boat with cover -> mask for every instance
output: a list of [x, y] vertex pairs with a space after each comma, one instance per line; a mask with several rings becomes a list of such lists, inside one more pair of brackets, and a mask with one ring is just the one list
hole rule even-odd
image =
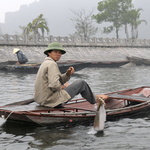
[[[97, 112], [90, 103], [88, 103], [85, 99], [81, 98], [80, 99], [76, 99], [72, 100], [66, 104], [65, 104], [63, 108], [52, 108], [40, 106], [31, 99], [23, 101], [16, 102], [2, 106], [0, 106], [0, 117], [5, 119], [7, 122], [10, 121], [23, 123], [27, 123], [30, 125], [35, 124], [43, 126], [56, 126], [69, 125], [78, 123], [78, 124], [82, 123], [93, 122]], [[133, 118], [147, 116], [150, 114], [150, 97], [149, 99], [150, 91], [150, 87], [144, 86], [142, 87], [141, 87], [119, 91], [108, 93], [109, 97], [110, 98], [105, 101], [106, 105], [105, 104], [106, 112], [106, 121], [111, 121], [116, 120], [127, 117], [128, 118]]]

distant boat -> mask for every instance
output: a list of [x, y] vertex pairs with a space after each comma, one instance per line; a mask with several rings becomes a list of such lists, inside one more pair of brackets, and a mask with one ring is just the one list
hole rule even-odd
[[[74, 66], [75, 71], [79, 71], [85, 68], [92, 67], [103, 68], [107, 67], [108, 68], [113, 68], [122, 66], [130, 62], [129, 60], [124, 60], [126, 61], [90, 61], [92, 62], [80, 61], [81, 62], [75, 61], [59, 62], [58, 63], [59, 68], [61, 73], [65, 73], [68, 68], [72, 66], [73, 68]], [[0, 63], [0, 70], [6, 71], [9, 72], [32, 73], [37, 73], [38, 70], [41, 64], [39, 63], [28, 63], [19, 65], [15, 65], [16, 62], [12, 61], [10, 61], [6, 62]]]
[[[18, 65], [10, 64], [3, 63], [5, 64], [1, 64], [0, 66], [0, 70], [6, 71], [9, 72], [13, 72], [28, 73], [37, 73], [38, 70], [41, 64], [35, 63], [30, 64], [30, 63]], [[75, 71], [78, 71], [88, 66], [90, 64], [85, 62], [84, 63], [74, 62], [69, 62], [65, 63], [65, 62], [63, 63], [58, 63], [58, 67], [59, 67], [61, 73], [65, 73], [66, 71], [69, 67], [74, 67]]]
[[150, 65], [150, 59], [143, 58], [135, 56], [127, 56], [127, 59], [131, 62], [137, 65]]
[[130, 62], [129, 60], [124, 60], [126, 61], [98, 61], [94, 62], [94, 61], [89, 64], [88, 67], [95, 67], [106, 68], [104, 67], [110, 68], [114, 68], [122, 66]]

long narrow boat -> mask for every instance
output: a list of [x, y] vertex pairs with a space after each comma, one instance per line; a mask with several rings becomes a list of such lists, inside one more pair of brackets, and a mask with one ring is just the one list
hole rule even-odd
[[[122, 66], [130, 62], [129, 60], [124, 60], [126, 61], [109, 61], [91, 62], [82, 61], [82, 62], [75, 61], [59, 62], [58, 64], [59, 68], [62, 73], [66, 72], [67, 68], [71, 66], [75, 68], [75, 71], [78, 71], [85, 68], [90, 67], [104, 68], [107, 67], [114, 68]], [[39, 63], [30, 63], [18, 65], [15, 65], [16, 62], [12, 61], [6, 61], [8, 62], [4, 62], [0, 63], [0, 70], [6, 71], [9, 72], [17, 72], [22, 73], [20, 72], [27, 73], [37, 73], [38, 70], [41, 64]]]
[[[31, 63], [16, 65], [14, 64], [16, 63], [12, 64], [1, 63], [0, 66], [0, 70], [6, 71], [8, 72], [12, 72], [27, 73], [31, 73], [36, 74], [41, 64], [39, 63], [40, 64], [35, 63]], [[83, 69], [89, 65], [90, 64], [86, 62], [80, 63], [82, 62], [66, 62], [62, 63], [58, 63], [59, 68], [62, 73], [65, 73], [68, 68], [70, 67], [74, 67], [75, 69], [75, 71], [79, 71], [79, 70]]]
[[[6, 121], [12, 121], [31, 124], [36, 124], [44, 126], [50, 126], [52, 125], [61, 126], [65, 124], [71, 124], [82, 123], [93, 122], [94, 118], [96, 115], [96, 110], [94, 110], [93, 105], [89, 104], [85, 99], [81, 98], [82, 99], [78, 99], [72, 100], [68, 103], [62, 108], [52, 108], [39, 106], [39, 105], [35, 103], [33, 99], [17, 102], [2, 106], [0, 106], [0, 117], [6, 119]], [[150, 91], [150, 87], [140, 87], [133, 89], [124, 90], [110, 93], [106, 93], [109, 95], [109, 99], [105, 101], [106, 103], [106, 110], [107, 116], [106, 121], [115, 120], [116, 120], [127, 117], [130, 118], [140, 117], [147, 116], [150, 114], [150, 97], [149, 99]]]
[[125, 60], [123, 61], [96, 61], [98, 62], [94, 61], [96, 62], [92, 62], [87, 66], [90, 67], [96, 67], [99, 68], [97, 67], [102, 68], [117, 68], [124, 65], [128, 64], [130, 61], [129, 60]]
[[148, 65], [149, 67], [150, 63], [150, 59], [138, 57], [136, 56], [127, 56], [127, 59], [131, 62], [137, 65]]

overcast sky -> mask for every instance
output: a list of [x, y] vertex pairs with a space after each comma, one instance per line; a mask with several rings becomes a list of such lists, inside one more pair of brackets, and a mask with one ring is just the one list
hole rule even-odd
[[[38, 0], [0, 0], [0, 23], [4, 23], [4, 19], [6, 11], [7, 12], [13, 12], [18, 11], [21, 5], [28, 4], [32, 3], [36, 1], [40, 1]], [[150, 0], [133, 0], [133, 2], [138, 8], [140, 7], [144, 9], [146, 6], [146, 8], [150, 6]], [[91, 0], [87, 0], [87, 4], [88, 2], [89, 1]], [[62, 2], [63, 2], [63, 0], [59, 0]], [[75, 0], [77, 1], [79, 0]], [[98, 0], [100, 1], [102, 0]]]
[[[34, 2], [36, 1], [40, 1], [38, 0], [0, 0], [0, 21], [1, 23], [4, 22], [5, 13], [8, 12], [13, 12], [19, 10], [20, 6], [25, 4], [29, 4]], [[133, 0], [133, 2], [139, 4], [139, 5], [141, 4], [144, 5], [142, 4], [148, 5], [146, 3], [148, 2], [146, 1], [150, 1], [150, 0], [137, 0]], [[61, 0], [62, 2], [64, 1], [62, 0]], [[100, 1], [102, 0], [98, 0]], [[87, 1], [88, 3], [88, 0]]]
[[[140, 31], [139, 35], [141, 36], [142, 34], [142, 38], [146, 38], [146, 37], [150, 38], [149, 28], [150, 20], [149, 14], [150, 10], [149, 8], [150, 6], [150, 0], [132, 0], [133, 3], [136, 8], [141, 8], [144, 10], [142, 11], [141, 12], [141, 19], [142, 19], [146, 20], [148, 24], [146, 26], [143, 22], [140, 26]], [[39, 0], [0, 0], [0, 23], [4, 23], [5, 15], [6, 12], [15, 12], [19, 10], [21, 5], [26, 5], [30, 4], [34, 2], [41, 1]], [[67, 2], [67, 4], [70, 9], [72, 6], [75, 11], [75, 9], [74, 7], [77, 7], [77, 9], [82, 8], [89, 10], [93, 9], [93, 6], [96, 10], [97, 4], [99, 2], [103, 0], [86, 0], [87, 3], [86, 4], [84, 0], [69, 0], [72, 2], [71, 5], [71, 7]], [[60, 0], [60, 1], [59, 5], [55, 5], [58, 7], [61, 7], [61, 3], [63, 3], [63, 0]], [[55, 25], [55, 29], [57, 27], [56, 23]], [[112, 34], [113, 38], [115, 35], [113, 35], [114, 33]], [[81, 5], [80, 3], [84, 3], [83, 2], [85, 3]], [[50, 1], [52, 0], [48, 0]], [[91, 8], [88, 8], [89, 7]], [[58, 10], [59, 12], [59, 9]]]
[[39, 0], [0, 0], [0, 23], [4, 23], [4, 19], [6, 11], [7, 12], [13, 12], [19, 10], [19, 9], [21, 5], [33, 3], [34, 2]]

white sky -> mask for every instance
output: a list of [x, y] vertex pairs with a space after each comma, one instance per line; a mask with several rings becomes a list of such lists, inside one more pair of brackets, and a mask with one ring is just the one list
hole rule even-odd
[[[0, 23], [4, 23], [5, 15], [6, 12], [13, 12], [19, 10], [19, 9], [21, 5], [33, 3], [34, 2], [39, 0], [0, 0]], [[143, 1], [141, 0], [135, 0], [137, 1]], [[136, 1], [134, 0], [133, 0], [134, 3]]]
[[19, 9], [21, 5], [33, 3], [34, 2], [39, 0], [0, 0], [0, 23], [4, 23], [5, 15], [6, 12], [13, 12], [19, 10]]

